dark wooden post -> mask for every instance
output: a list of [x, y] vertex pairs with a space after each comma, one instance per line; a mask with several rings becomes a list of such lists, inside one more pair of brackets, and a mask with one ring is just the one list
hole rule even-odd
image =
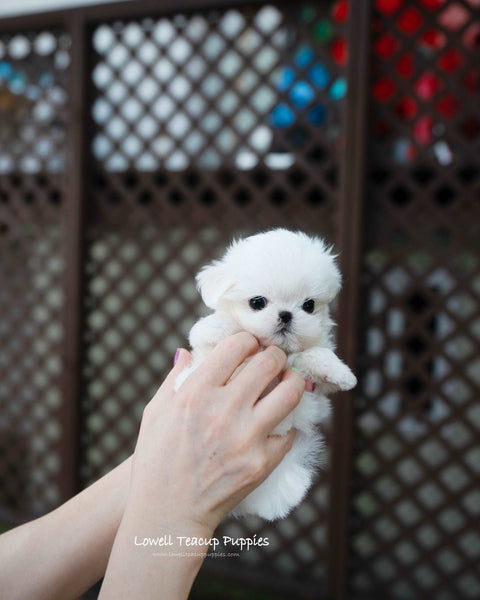
[[64, 316], [65, 324], [64, 375], [63, 379], [64, 401], [61, 418], [62, 422], [60, 488], [62, 501], [79, 491], [80, 416], [82, 352], [82, 274], [84, 231], [83, 227], [85, 171], [84, 165], [86, 104], [85, 100], [86, 92], [84, 14], [82, 10], [75, 10], [66, 14], [65, 27], [72, 41], [69, 89], [69, 125], [67, 133], [67, 148], [65, 195], [65, 238], [66, 264], [65, 275], [66, 303]]
[[[370, 0], [358, 0], [350, 3], [349, 34], [348, 93], [344, 129], [345, 135], [338, 216], [338, 244], [341, 268], [344, 278], [343, 288], [339, 301], [338, 320], [338, 353], [354, 370], [356, 366], [358, 334], [358, 316], [360, 297], [360, 278], [362, 247], [362, 217], [365, 180], [366, 132], [366, 107], [369, 84], [368, 64], [369, 60], [370, 16]], [[328, 540], [327, 589], [328, 598], [339, 600], [345, 597], [347, 577], [347, 563], [349, 528], [350, 482], [351, 475], [353, 422], [353, 392], [338, 395], [334, 400], [333, 423], [331, 439], [332, 457], [330, 471], [329, 536]]]

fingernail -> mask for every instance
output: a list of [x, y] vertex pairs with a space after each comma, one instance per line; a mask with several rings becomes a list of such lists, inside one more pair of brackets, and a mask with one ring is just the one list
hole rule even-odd
[[173, 365], [174, 363], [174, 367], [175, 366], [178, 360], [178, 359], [180, 352], [180, 348], [177, 348], [174, 358]]
[[291, 367], [291, 370], [302, 376], [302, 375], [299, 370], [300, 369], [294, 368], [296, 367]]

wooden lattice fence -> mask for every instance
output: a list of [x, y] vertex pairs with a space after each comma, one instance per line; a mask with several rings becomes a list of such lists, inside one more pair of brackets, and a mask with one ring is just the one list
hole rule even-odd
[[480, 257], [479, 118], [480, 10], [477, 0], [404, 0], [288, 2], [183, 1], [143, 0], [0, 20], [0, 516], [13, 523], [44, 513], [113, 467], [132, 451], [143, 407], [170, 367], [175, 348], [184, 345], [189, 328], [202, 312], [193, 275], [233, 237], [280, 225], [323, 235], [340, 250], [345, 284], [336, 310], [338, 353], [358, 370], [359, 389], [335, 399], [327, 463], [308, 499], [286, 520], [270, 525], [256, 519], [224, 522], [220, 533], [235, 536], [268, 535], [271, 545], [233, 559], [207, 561], [205, 570], [280, 590], [294, 598], [468, 599], [480, 597], [479, 473], [480, 469]]

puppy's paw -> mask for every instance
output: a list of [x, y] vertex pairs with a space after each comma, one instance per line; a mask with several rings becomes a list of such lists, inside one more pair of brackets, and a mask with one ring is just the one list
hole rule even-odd
[[349, 390], [356, 386], [357, 380], [350, 368], [337, 357], [333, 351], [327, 348], [320, 348], [316, 347], [303, 352], [296, 357], [293, 365], [298, 368], [300, 372], [322, 387], [322, 392], [327, 394], [331, 392], [342, 390]]
[[343, 363], [340, 365], [336, 365], [334, 369], [328, 373], [322, 376], [322, 382], [328, 384], [332, 391], [340, 390], [345, 391], [353, 389], [357, 384], [357, 379], [351, 370]]

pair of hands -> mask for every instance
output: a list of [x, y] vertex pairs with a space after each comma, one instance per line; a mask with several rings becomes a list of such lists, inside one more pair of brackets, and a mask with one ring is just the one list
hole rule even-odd
[[[296, 433], [293, 429], [284, 436], [271, 435], [272, 431], [297, 405], [305, 388], [305, 380], [298, 374], [285, 368], [286, 356], [279, 348], [271, 346], [258, 354], [258, 341], [249, 333], [239, 333], [220, 342], [198, 369], [175, 392], [174, 384], [178, 375], [192, 360], [187, 350], [181, 350], [175, 366], [144, 411], [132, 465], [131, 483], [127, 509], [165, 530], [186, 530], [201, 535], [211, 535], [221, 519], [269, 475], [291, 448]], [[265, 389], [279, 375], [281, 380], [272, 391], [258, 401]]]

